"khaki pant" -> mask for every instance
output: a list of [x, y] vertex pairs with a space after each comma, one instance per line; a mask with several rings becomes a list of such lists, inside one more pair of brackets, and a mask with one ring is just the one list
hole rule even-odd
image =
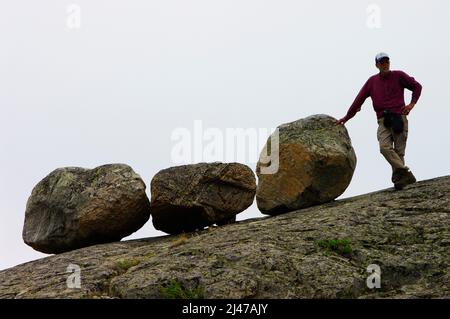
[[379, 142], [380, 152], [386, 159], [391, 166], [393, 171], [397, 168], [406, 168], [404, 159], [407, 139], [408, 133], [408, 120], [406, 115], [402, 115], [404, 126], [403, 132], [399, 133], [394, 133], [391, 128], [386, 128], [383, 123], [384, 117], [378, 119], [378, 123], [377, 138]]

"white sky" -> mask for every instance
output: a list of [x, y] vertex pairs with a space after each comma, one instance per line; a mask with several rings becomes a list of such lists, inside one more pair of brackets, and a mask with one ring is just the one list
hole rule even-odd
[[[228, 128], [270, 128], [314, 114], [323, 113], [339, 118], [345, 115], [349, 106], [368, 77], [376, 73], [373, 60], [376, 53], [382, 50], [391, 54], [391, 69], [400, 69], [415, 77], [423, 86], [423, 95], [409, 117], [409, 136], [405, 160], [419, 180], [448, 175], [450, 159], [448, 121], [450, 114], [448, 91], [450, 68], [450, 1], [366, 1], [208, 0], [93, 0], [65, 1], [1, 0], [0, 15], [0, 269], [45, 256], [24, 245], [21, 236], [26, 202], [34, 186], [55, 168], [69, 166], [93, 167], [108, 163], [126, 163], [132, 167], [146, 182], [148, 197], [151, 178], [161, 169], [180, 164], [172, 162], [171, 154], [174, 144], [170, 137], [176, 128], [183, 127], [193, 132], [194, 120], [201, 120], [204, 128], [216, 128], [223, 132]], [[389, 165], [378, 151], [375, 114], [369, 98], [357, 116], [346, 124], [358, 159], [357, 167], [352, 181], [342, 198], [391, 187]], [[81, 24], [79, 30], [67, 27], [67, 5], [76, 3], [81, 8]], [[367, 22], [376, 12], [366, 10], [371, 3], [380, 7], [381, 28], [370, 28]], [[154, 230], [150, 220], [143, 228], [128, 238], [141, 238], [163, 234]], [[261, 216], [255, 203], [237, 219]], [[411, 95], [408, 90], [405, 96], [408, 103]], [[245, 163], [255, 169], [255, 163]]]

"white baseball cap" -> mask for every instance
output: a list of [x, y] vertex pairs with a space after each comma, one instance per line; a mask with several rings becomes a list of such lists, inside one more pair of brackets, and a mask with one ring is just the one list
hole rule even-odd
[[380, 60], [384, 58], [388, 58], [389, 60], [389, 55], [387, 53], [381, 52], [377, 54], [375, 58], [375, 62], [377, 63], [381, 61]]

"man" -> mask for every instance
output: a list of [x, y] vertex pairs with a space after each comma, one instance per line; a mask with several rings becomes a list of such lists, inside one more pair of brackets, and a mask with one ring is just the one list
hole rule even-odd
[[[379, 73], [369, 78], [362, 88], [347, 112], [346, 116], [337, 121], [337, 125], [342, 125], [354, 116], [360, 110], [362, 105], [370, 95], [377, 117], [378, 125], [377, 136], [381, 153], [392, 167], [392, 181], [396, 189], [401, 189], [407, 185], [417, 181], [410, 170], [405, 164], [404, 158], [408, 131], [408, 121], [407, 116], [416, 104], [421, 94], [422, 86], [412, 77], [401, 71], [390, 71], [390, 59], [387, 53], [378, 53], [375, 58], [375, 65], [379, 69]], [[405, 88], [409, 89], [412, 93], [411, 103], [405, 106], [404, 91]]]

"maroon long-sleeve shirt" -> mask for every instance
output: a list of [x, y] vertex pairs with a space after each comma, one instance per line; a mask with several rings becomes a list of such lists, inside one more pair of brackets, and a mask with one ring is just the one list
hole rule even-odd
[[382, 75], [380, 73], [372, 76], [368, 79], [353, 102], [348, 111], [346, 116], [347, 120], [353, 117], [360, 110], [362, 105], [369, 96], [371, 97], [373, 103], [373, 107], [378, 118], [382, 118], [384, 109], [388, 109], [393, 113], [401, 114], [403, 106], [405, 106], [404, 95], [404, 88], [409, 89], [412, 93], [411, 103], [417, 103], [422, 91], [422, 85], [403, 71], [391, 71], [386, 74]]

